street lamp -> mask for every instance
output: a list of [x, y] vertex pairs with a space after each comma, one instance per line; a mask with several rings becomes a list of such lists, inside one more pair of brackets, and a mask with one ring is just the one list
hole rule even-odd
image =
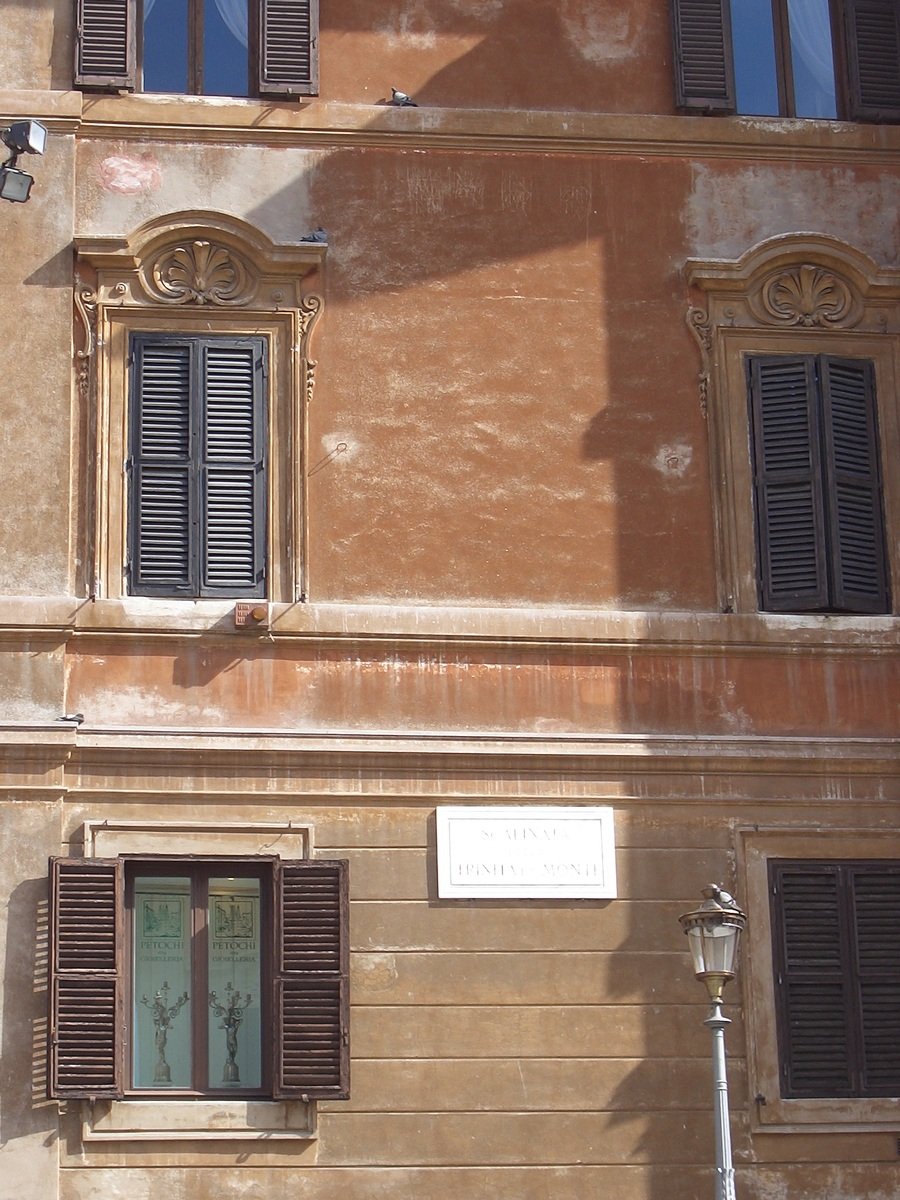
[[679, 917], [683, 929], [688, 937], [696, 976], [705, 984], [710, 1001], [710, 1013], [705, 1023], [713, 1035], [713, 1084], [716, 1162], [715, 1200], [735, 1200], [734, 1175], [731, 1150], [724, 1031], [730, 1020], [722, 1014], [722, 994], [726, 983], [734, 977], [737, 963], [740, 935], [746, 924], [746, 917], [729, 893], [719, 885], [711, 884], [702, 889], [703, 903], [695, 910]]

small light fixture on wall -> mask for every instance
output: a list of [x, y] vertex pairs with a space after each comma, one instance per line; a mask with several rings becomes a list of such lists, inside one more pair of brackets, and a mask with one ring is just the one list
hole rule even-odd
[[33, 177], [17, 167], [18, 156], [24, 153], [43, 155], [46, 143], [47, 128], [38, 121], [27, 120], [14, 123], [0, 131], [0, 140], [12, 152], [10, 156], [0, 167], [0, 198], [19, 203], [25, 203], [29, 198]]

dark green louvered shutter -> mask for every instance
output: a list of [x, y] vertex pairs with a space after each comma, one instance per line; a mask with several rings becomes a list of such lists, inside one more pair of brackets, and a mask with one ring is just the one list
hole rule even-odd
[[199, 346], [202, 451], [200, 487], [200, 595], [264, 596], [265, 500], [264, 345], [260, 339], [238, 342], [210, 341]]
[[136, 6], [138, 0], [76, 0], [75, 86], [108, 90], [135, 89]]
[[900, 122], [900, 2], [896, 0], [845, 0], [846, 35], [848, 68], [849, 119], [891, 122]]
[[824, 487], [828, 518], [833, 607], [849, 611], [878, 613], [888, 611], [887, 570], [882, 511], [874, 369], [870, 361], [822, 357], [818, 362], [822, 404], [824, 443]]
[[50, 1012], [48, 1093], [51, 1098], [117, 1097], [122, 1095], [123, 1065], [123, 1024], [121, 865], [117, 860], [56, 858], [50, 863]]
[[900, 1090], [900, 867], [887, 863], [775, 861], [770, 864], [776, 998], [782, 1095], [788, 1098], [896, 1095]]
[[810, 356], [757, 357], [749, 359], [749, 383], [761, 607], [768, 611], [805, 611], [828, 607], [825, 518], [821, 490], [822, 472], [818, 406], [816, 400], [814, 361]]
[[258, 65], [258, 90], [260, 95], [274, 95], [287, 96], [316, 94], [318, 87], [318, 0], [259, 0]]
[[275, 1096], [342, 1099], [349, 1097], [349, 912], [348, 865], [346, 861], [311, 860], [291, 862], [282, 860], [277, 871], [276, 973], [274, 985], [274, 1009], [276, 1016], [276, 1055], [274, 1092]]
[[132, 412], [129, 509], [129, 572], [131, 593], [139, 595], [261, 597], [265, 594], [266, 521], [265, 420], [266, 349], [264, 339], [192, 338], [158, 335], [135, 335], [132, 342]]
[[708, 113], [731, 114], [735, 112], [736, 100], [729, 0], [671, 0], [674, 43], [674, 69], [677, 107], [682, 110], [697, 110]]

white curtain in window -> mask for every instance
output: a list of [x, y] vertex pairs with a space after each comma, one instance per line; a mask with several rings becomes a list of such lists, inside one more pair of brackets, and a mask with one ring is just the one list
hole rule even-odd
[[240, 44], [246, 47], [248, 43], [248, 0], [215, 0], [216, 6], [225, 25]]
[[[248, 46], [248, 0], [215, 0], [217, 8], [225, 25], [234, 37], [244, 46]], [[143, 11], [145, 20], [149, 17], [157, 0], [144, 0]]]
[[834, 71], [829, 10], [827, 0], [789, 0], [789, 18], [792, 45], [804, 64], [823, 91], [829, 92], [833, 91]]

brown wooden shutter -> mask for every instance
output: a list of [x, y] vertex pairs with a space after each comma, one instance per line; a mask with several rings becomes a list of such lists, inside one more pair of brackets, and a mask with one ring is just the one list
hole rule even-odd
[[736, 100], [729, 0], [672, 0], [672, 13], [674, 44], [674, 65], [677, 108], [684, 110], [700, 110], [707, 113], [733, 114], [736, 108]]
[[868, 360], [825, 357], [819, 360], [824, 440], [824, 490], [828, 520], [833, 608], [857, 612], [883, 613], [889, 610], [887, 568], [883, 522], [874, 369]]
[[896, 1096], [900, 1091], [900, 864], [886, 861], [774, 861], [769, 865], [782, 1094], [786, 1097]]
[[841, 919], [840, 884], [837, 865], [776, 862], [770, 863], [775, 961], [776, 1004], [783, 1097], [847, 1096], [853, 1093], [852, 1062], [855, 1057], [850, 1013], [851, 991], [846, 969], [848, 954], [847, 932]]
[[258, 65], [258, 90], [261, 95], [291, 96], [316, 94], [318, 89], [318, 0], [259, 0]]
[[861, 1027], [859, 1039], [862, 1053], [860, 1089], [864, 1095], [900, 1095], [900, 866], [887, 863], [851, 867], [855, 937], [855, 969], [858, 982]]
[[900, 122], [900, 5], [897, 0], [845, 0], [846, 30], [850, 119], [892, 122]]
[[809, 611], [828, 607], [825, 516], [821, 488], [821, 454], [814, 360], [811, 356], [760, 356], [749, 359], [749, 382], [761, 607], [768, 611]]
[[53, 1098], [121, 1097], [123, 1089], [123, 984], [121, 959], [123, 922], [121, 865], [118, 860], [57, 858], [51, 860], [50, 1012], [48, 1094]]
[[274, 1008], [276, 1016], [274, 1090], [275, 1096], [344, 1099], [349, 1097], [349, 908], [348, 865], [346, 861], [309, 860], [292, 862], [281, 861], [276, 870], [276, 964]]
[[76, 86], [106, 90], [134, 89], [136, 70], [136, 14], [137, 0], [77, 0], [76, 17], [76, 45], [75, 82]]

